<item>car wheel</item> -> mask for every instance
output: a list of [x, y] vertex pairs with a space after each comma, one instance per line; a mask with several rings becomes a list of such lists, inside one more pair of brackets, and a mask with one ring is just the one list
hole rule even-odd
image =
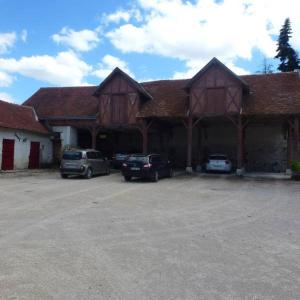
[[90, 168], [88, 168], [84, 177], [87, 179], [91, 179], [93, 175], [92, 169]]
[[68, 178], [68, 175], [66, 174], [61, 174], [61, 178], [65, 178], [64, 179]]
[[170, 168], [168, 175], [169, 178], [172, 178], [174, 176], [174, 172], [172, 168]]
[[124, 176], [125, 181], [127, 181], [127, 182], [131, 180], [131, 176]]
[[159, 176], [157, 171], [155, 171], [153, 175], [152, 181], [155, 182], [157, 182], [159, 180]]

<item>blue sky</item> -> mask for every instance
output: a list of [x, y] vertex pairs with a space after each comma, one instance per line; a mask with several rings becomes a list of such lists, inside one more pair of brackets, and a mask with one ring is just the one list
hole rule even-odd
[[0, 99], [21, 103], [41, 87], [52, 86], [68, 86], [93, 84], [99, 84], [114, 67], [118, 66], [139, 81], [191, 77], [213, 57], [217, 57], [238, 74], [254, 73], [261, 69], [262, 60], [265, 56], [276, 70], [277, 62], [271, 59], [275, 54], [277, 34], [286, 17], [291, 17], [293, 32], [292, 44], [296, 49], [300, 49], [300, 15], [297, 0], [285, 0], [288, 9], [283, 11], [279, 0], [225, 0], [221, 1], [207, 0], [188, 1], [178, 0], [134, 0], [130, 1], [112, 0], [108, 1], [94, 0], [54, 0], [50, 1], [32, 0], [23, 1], [11, 0], [0, 0]]

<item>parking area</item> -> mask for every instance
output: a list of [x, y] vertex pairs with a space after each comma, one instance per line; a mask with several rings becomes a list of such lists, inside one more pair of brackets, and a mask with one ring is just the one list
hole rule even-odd
[[204, 177], [183, 175], [161, 180], [157, 183], [141, 181], [125, 182], [118, 173], [86, 180], [75, 178], [62, 180], [57, 172], [40, 172], [27, 177], [22, 174], [0, 175], [0, 299], [202, 299], [300, 299], [300, 184], [293, 181], [241, 179], [232, 177], [210, 176]]

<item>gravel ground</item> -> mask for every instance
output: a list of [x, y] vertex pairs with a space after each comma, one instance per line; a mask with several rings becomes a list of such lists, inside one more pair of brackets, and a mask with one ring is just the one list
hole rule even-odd
[[300, 183], [280, 180], [249, 180], [218, 176], [179, 176], [154, 183], [139, 181], [125, 183], [120, 175], [101, 176], [88, 180], [75, 178], [62, 180], [55, 171], [29, 174], [0, 174], [0, 299], [164, 299], [300, 299]]

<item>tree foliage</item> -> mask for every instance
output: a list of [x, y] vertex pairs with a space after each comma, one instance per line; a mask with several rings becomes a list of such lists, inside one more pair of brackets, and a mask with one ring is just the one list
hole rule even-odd
[[299, 69], [299, 60], [297, 52], [292, 48], [289, 42], [289, 38], [290, 39], [292, 34], [291, 23], [289, 18], [287, 18], [284, 23], [284, 24], [281, 29], [280, 32], [277, 45], [278, 45], [277, 50], [277, 55], [274, 57], [280, 60], [280, 65], [279, 63], [278, 69], [282, 72], [294, 71], [295, 69]]

